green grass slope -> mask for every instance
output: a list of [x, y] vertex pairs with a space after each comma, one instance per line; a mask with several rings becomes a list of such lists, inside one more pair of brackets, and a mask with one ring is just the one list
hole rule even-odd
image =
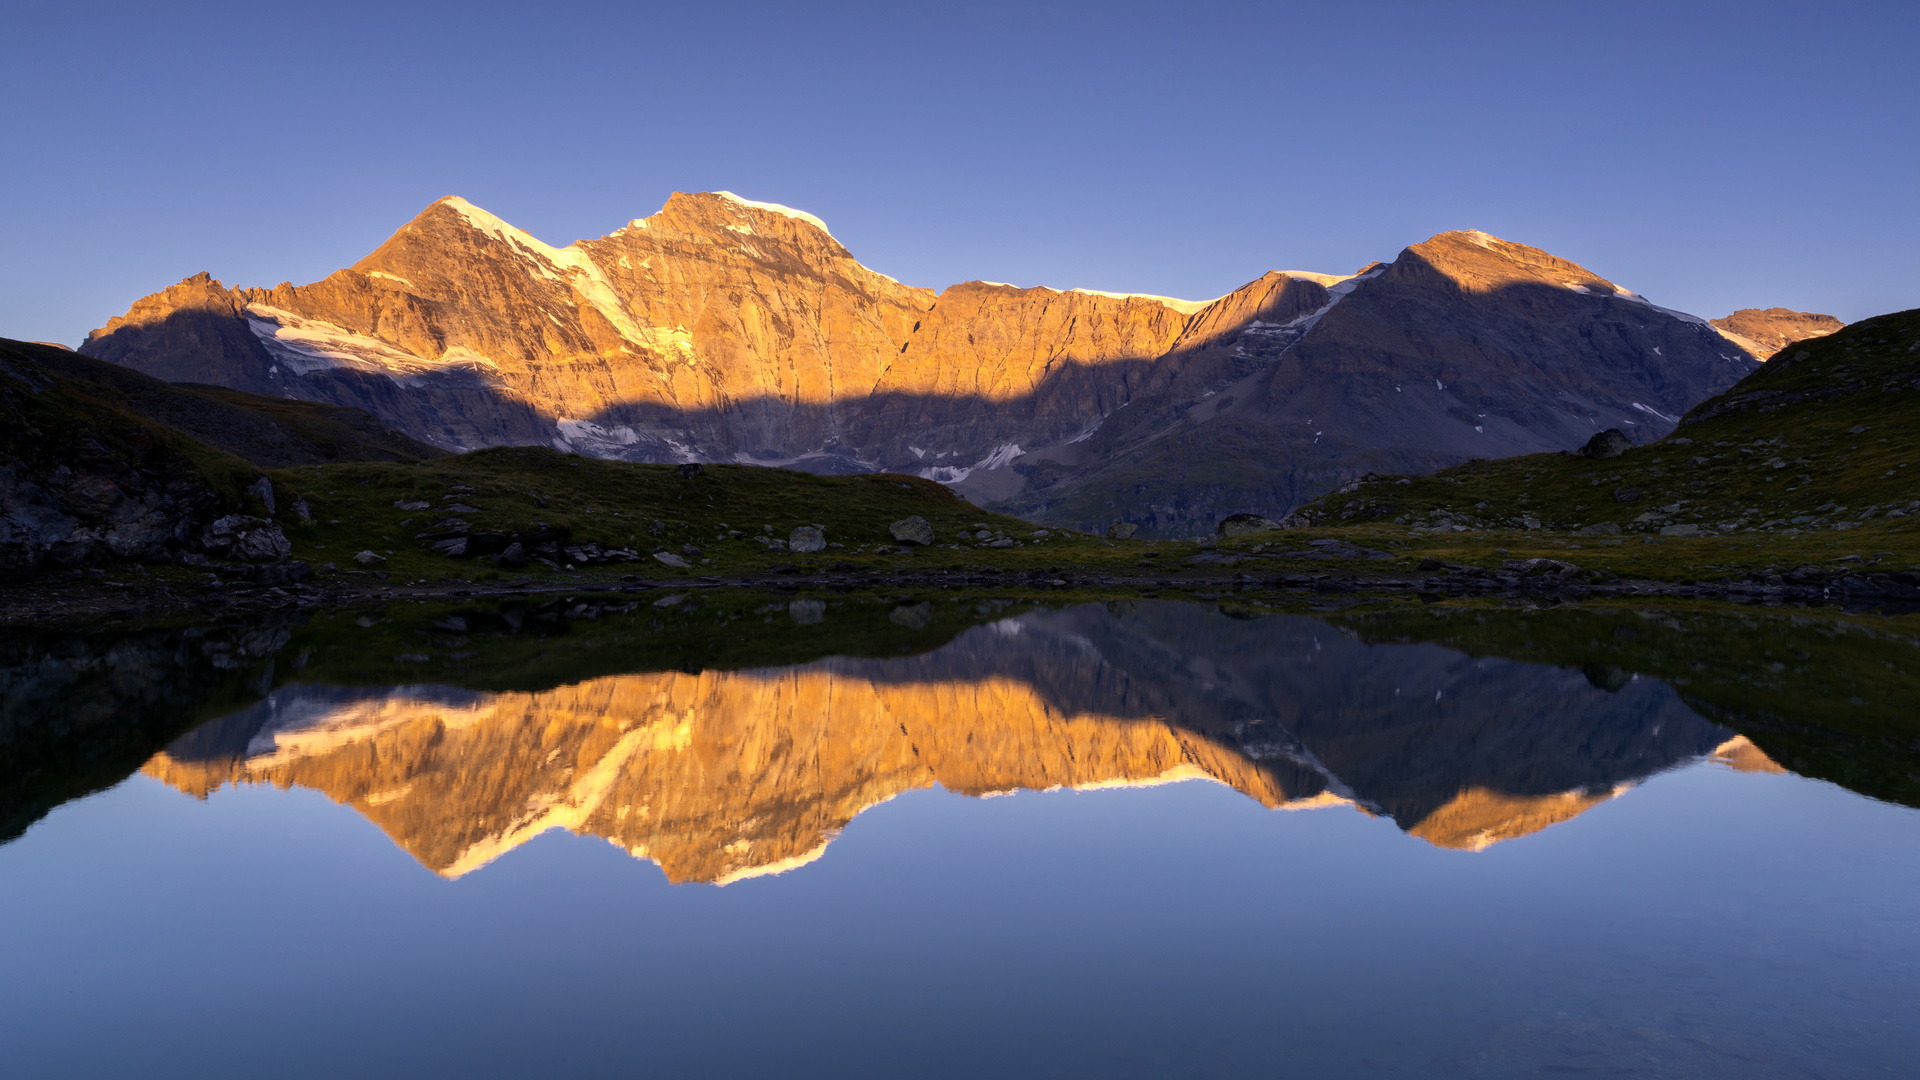
[[[824, 476], [749, 465], [707, 465], [689, 477], [674, 466], [634, 464], [582, 457], [539, 447], [492, 448], [415, 464], [356, 463], [280, 470], [271, 474], [284, 502], [304, 498], [315, 520], [302, 523], [283, 511], [280, 519], [294, 545], [294, 557], [351, 571], [353, 555], [367, 549], [389, 560], [381, 572], [418, 576], [467, 576], [495, 572], [489, 560], [436, 554], [421, 534], [440, 535], [434, 527], [453, 520], [466, 522], [470, 533], [560, 534], [562, 545], [638, 552], [642, 559], [600, 566], [597, 573], [617, 571], [667, 577], [762, 572], [781, 565], [826, 564], [857, 556], [943, 565], [982, 545], [1004, 536], [1006, 547], [983, 549], [1001, 563], [1066, 558], [1101, 546], [1089, 535], [1044, 529], [972, 506], [941, 485], [918, 477], [890, 474]], [[892, 522], [917, 515], [933, 526], [937, 543], [907, 555], [888, 532]], [[761, 538], [785, 541], [802, 525], [822, 526], [829, 549], [802, 555], [765, 544]], [[658, 549], [690, 563], [677, 569], [650, 557]], [[524, 570], [537, 577], [555, 573], [535, 561]]]

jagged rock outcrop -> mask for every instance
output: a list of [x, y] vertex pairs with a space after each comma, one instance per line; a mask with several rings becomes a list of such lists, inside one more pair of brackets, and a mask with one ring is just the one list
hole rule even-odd
[[1791, 343], [1831, 334], [1845, 327], [1845, 323], [1830, 315], [1794, 311], [1790, 309], [1776, 307], [1765, 309], [1741, 309], [1726, 317], [1711, 320], [1711, 325], [1761, 360], [1767, 360]]
[[228, 290], [202, 274], [144, 300], [91, 336], [81, 351], [159, 375], [362, 408], [443, 449], [538, 443], [636, 461], [747, 460], [824, 471], [911, 470], [1036, 519], [1091, 528], [1113, 519], [1121, 496], [1137, 496], [1127, 518], [1153, 531], [1188, 531], [1235, 510], [1276, 516], [1362, 472], [1428, 469], [1466, 459], [1577, 446], [1597, 428], [1619, 427], [1647, 438], [1751, 368], [1752, 358], [1702, 320], [1659, 308], [1566, 260], [1478, 233], [1445, 233], [1352, 276], [1272, 272], [1212, 303], [970, 282], [934, 294], [866, 269], [810, 215], [721, 193], [674, 194], [660, 211], [603, 237], [555, 249], [456, 197], [439, 200], [359, 263], [310, 285]]

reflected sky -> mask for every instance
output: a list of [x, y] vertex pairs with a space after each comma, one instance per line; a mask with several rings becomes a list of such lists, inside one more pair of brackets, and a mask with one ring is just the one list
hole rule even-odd
[[974, 627], [920, 656], [827, 660], [771, 669], [615, 673], [539, 690], [477, 691], [440, 683], [354, 688], [292, 678], [173, 740], [125, 784], [58, 808], [0, 851], [0, 1026], [13, 1076], [317, 1076], [598, 1074], [1036, 1076], [1451, 1075], [1896, 1076], [1920, 1056], [1920, 813], [1795, 775], [1655, 679], [1473, 656], [1427, 643], [1372, 644], [1312, 618], [1236, 618], [1213, 606], [1143, 602], [1038, 610]]

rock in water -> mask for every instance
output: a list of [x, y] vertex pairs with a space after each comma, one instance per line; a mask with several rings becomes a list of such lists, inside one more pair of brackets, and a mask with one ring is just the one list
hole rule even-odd
[[826, 547], [826, 540], [821, 529], [809, 525], [796, 527], [790, 534], [787, 542], [789, 550], [798, 553], [808, 554], [823, 551]]
[[364, 550], [353, 557], [353, 561], [362, 566], [371, 567], [384, 564], [387, 560], [371, 550]]
[[931, 621], [934, 611], [931, 602], [923, 601], [915, 604], [904, 604], [896, 606], [890, 611], [889, 618], [892, 623], [913, 629], [922, 629]]
[[1139, 527], [1135, 524], [1117, 520], [1109, 524], [1106, 530], [1106, 536], [1110, 539], [1128, 539], [1135, 535]]
[[922, 517], [915, 515], [892, 523], [889, 528], [890, 535], [896, 540], [904, 544], [931, 545], [935, 540], [935, 534], [930, 524]]
[[1249, 513], [1241, 513], [1228, 516], [1220, 521], [1217, 527], [1217, 534], [1223, 538], [1233, 538], [1263, 532], [1280, 530], [1283, 526], [1279, 523], [1263, 516]]
[[691, 564], [684, 558], [671, 552], [662, 551], [653, 553], [652, 557], [658, 561], [668, 566], [678, 568], [689, 568]]
[[1605, 459], [1618, 457], [1633, 448], [1634, 444], [1618, 428], [1610, 428], [1593, 436], [1577, 453], [1581, 456], [1597, 459]]

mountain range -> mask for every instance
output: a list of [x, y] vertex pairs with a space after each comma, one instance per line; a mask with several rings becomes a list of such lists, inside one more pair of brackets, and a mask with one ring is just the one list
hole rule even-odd
[[1364, 472], [1423, 472], [1468, 460], [1577, 447], [1596, 431], [1617, 427], [1642, 443], [1670, 432], [1680, 414], [1754, 370], [1775, 341], [1819, 331], [1834, 320], [1776, 309], [1739, 312], [1719, 324], [1661, 307], [1563, 258], [1477, 232], [1446, 232], [1350, 275], [1273, 271], [1211, 302], [969, 281], [934, 293], [865, 268], [812, 214], [722, 193], [674, 194], [660, 211], [597, 239], [554, 248], [457, 197], [438, 200], [362, 260], [311, 285], [229, 289], [203, 273], [143, 299], [88, 337], [81, 352], [162, 378], [365, 409], [409, 436], [448, 451], [527, 443], [636, 462], [736, 461], [828, 472], [906, 471], [952, 485], [973, 501], [1041, 522], [1094, 528], [1119, 519], [1159, 534], [1184, 534], [1237, 510], [1278, 516]]

